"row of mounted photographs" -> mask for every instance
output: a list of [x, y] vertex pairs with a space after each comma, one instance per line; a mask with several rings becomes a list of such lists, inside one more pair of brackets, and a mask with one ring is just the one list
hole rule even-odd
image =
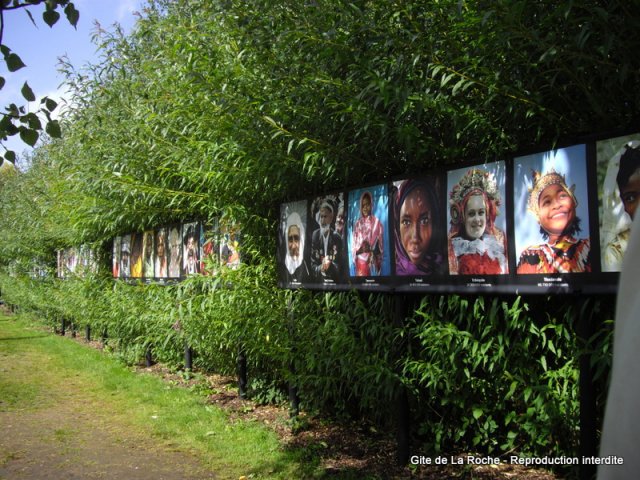
[[[405, 282], [432, 277], [448, 281], [454, 276], [503, 276], [512, 278], [530, 274], [548, 275], [573, 273], [592, 274], [619, 272], [640, 193], [640, 134], [632, 134], [521, 156], [508, 160], [456, 168], [441, 174], [429, 174], [281, 204], [278, 246], [279, 282], [284, 288], [318, 284], [326, 286], [367, 282], [375, 284], [383, 277], [402, 277]], [[615, 282], [615, 274], [604, 281]]]
[[113, 241], [112, 272], [114, 278], [177, 279], [193, 274], [215, 275], [217, 268], [221, 265], [235, 269], [240, 263], [239, 239], [240, 235], [238, 231], [231, 229], [219, 230], [216, 226], [208, 227], [198, 222], [188, 222], [116, 237]]

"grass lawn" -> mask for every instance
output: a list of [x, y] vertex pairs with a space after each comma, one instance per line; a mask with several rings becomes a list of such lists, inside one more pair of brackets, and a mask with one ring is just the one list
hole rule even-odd
[[[217, 478], [262, 478], [275, 479], [320, 478], [324, 475], [316, 460], [307, 452], [286, 450], [281, 447], [275, 433], [256, 422], [230, 421], [224, 411], [205, 403], [204, 398], [186, 389], [170, 385], [155, 376], [138, 374], [114, 358], [101, 352], [45, 331], [34, 323], [26, 315], [6, 316], [0, 312], [0, 411], [18, 415], [22, 412], [45, 411], [62, 401], [69, 410], [89, 417], [93, 423], [108, 428], [117, 439], [132, 436], [143, 439], [152, 446], [195, 454], [204, 467], [214, 472]], [[76, 428], [59, 428], [54, 439], [68, 441], [82, 429], [81, 421]]]

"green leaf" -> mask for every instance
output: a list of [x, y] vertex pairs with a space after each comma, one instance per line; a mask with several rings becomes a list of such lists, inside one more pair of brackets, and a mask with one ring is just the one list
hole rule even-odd
[[76, 10], [74, 4], [70, 3], [65, 7], [64, 11], [70, 24], [75, 28], [77, 27], [77, 23], [80, 15], [78, 10]]
[[35, 145], [39, 137], [38, 131], [25, 127], [20, 127], [20, 138], [27, 144], [32, 147]]
[[60, 15], [57, 11], [53, 10], [46, 10], [43, 14], [43, 19], [45, 23], [51, 27], [59, 20], [60, 16]]
[[51, 112], [57, 108], [57, 102], [52, 99], [48, 97], [46, 97], [42, 100], [45, 104], [45, 106], [48, 111]]
[[36, 114], [32, 112], [31, 112], [19, 118], [22, 123], [27, 123], [30, 129], [37, 130], [41, 130], [42, 126], [40, 120]]
[[474, 408], [473, 411], [473, 415], [474, 419], [478, 420], [483, 414], [484, 413], [482, 409], [480, 408]]
[[18, 129], [12, 122], [12, 117], [6, 116], [0, 116], [0, 137], [12, 136], [18, 133]]
[[35, 94], [29, 86], [26, 80], [21, 90], [21, 92], [23, 96], [27, 101], [31, 102], [36, 100]]
[[5, 56], [5, 60], [7, 64], [7, 67], [10, 72], [14, 72], [26, 66], [18, 55], [14, 53], [10, 53], [9, 55]]
[[4, 78], [5, 77], [0, 77], [0, 88], [1, 90], [4, 86], [6, 82]]
[[53, 120], [49, 122], [48, 122], [46, 126], [46, 132], [50, 137], [55, 138], [60, 138], [61, 136], [61, 129], [58, 121], [57, 120]]
[[4, 158], [9, 161], [15, 164], [16, 156], [15, 152], [11, 150], [7, 150], [4, 155]]

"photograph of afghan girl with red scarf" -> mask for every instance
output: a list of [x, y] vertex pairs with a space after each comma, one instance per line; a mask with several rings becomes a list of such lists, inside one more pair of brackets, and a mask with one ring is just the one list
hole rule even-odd
[[[507, 241], [504, 231], [504, 216], [500, 216], [501, 199], [504, 195], [505, 162], [497, 162], [492, 164], [468, 169], [455, 170], [448, 173], [450, 189], [449, 198], [449, 217], [450, 229], [448, 237], [448, 252], [449, 274], [454, 275], [496, 275], [508, 273]], [[500, 177], [500, 182], [496, 182], [496, 176]]]

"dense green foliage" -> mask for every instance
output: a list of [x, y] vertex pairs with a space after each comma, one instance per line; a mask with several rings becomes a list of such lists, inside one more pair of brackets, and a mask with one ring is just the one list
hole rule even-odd
[[[54, 323], [63, 317], [108, 335], [108, 343], [129, 361], [138, 360], [148, 348], [162, 361], [179, 364], [185, 341], [195, 349], [197, 366], [232, 374], [239, 348], [248, 354], [250, 376], [271, 390], [294, 382], [306, 407], [338, 414], [365, 415], [389, 426], [400, 388], [408, 388], [416, 436], [433, 451], [460, 449], [499, 453], [513, 450], [526, 454], [572, 454], [576, 449], [578, 354], [587, 347], [593, 350], [596, 369], [602, 382], [609, 365], [607, 331], [585, 347], [575, 336], [576, 300], [441, 296], [419, 298], [402, 325], [391, 321], [394, 302], [384, 295], [291, 293], [276, 289], [274, 257], [277, 208], [282, 201], [409, 172], [424, 171], [468, 159], [493, 160], [520, 149], [633, 125], [640, 111], [639, 66], [640, 16], [635, 2], [551, 2], [321, 1], [304, 2], [151, 0], [131, 37], [116, 31], [98, 36], [103, 62], [80, 72], [68, 65], [68, 81], [75, 99], [63, 126], [64, 136], [36, 150], [28, 172], [0, 175], [0, 257], [2, 294], [9, 302], [37, 310]], [[243, 267], [215, 278], [195, 277], [175, 286], [131, 285], [108, 279], [108, 253], [112, 236], [175, 221], [218, 218], [243, 225]], [[53, 266], [55, 249], [85, 242], [103, 249], [104, 271], [96, 276], [62, 281], [29, 279], [26, 274], [33, 259]], [[590, 308], [598, 322], [613, 318], [609, 299]]]

